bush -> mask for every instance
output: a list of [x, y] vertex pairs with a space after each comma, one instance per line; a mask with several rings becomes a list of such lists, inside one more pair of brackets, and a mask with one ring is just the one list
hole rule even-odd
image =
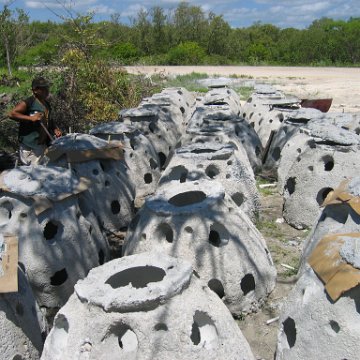
[[184, 42], [175, 47], [170, 49], [167, 55], [167, 60], [168, 64], [173, 65], [198, 65], [203, 63], [206, 55], [204, 49], [195, 42]]

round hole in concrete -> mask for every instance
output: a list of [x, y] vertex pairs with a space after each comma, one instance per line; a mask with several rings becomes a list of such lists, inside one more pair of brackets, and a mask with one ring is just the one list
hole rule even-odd
[[334, 320], [330, 320], [330, 322], [329, 323], [332, 329], [335, 333], [338, 333], [340, 330], [340, 325]]
[[121, 208], [120, 204], [118, 200], [113, 200], [111, 203], [111, 212], [115, 215], [119, 213], [120, 213]]
[[60, 270], [54, 273], [54, 274], [50, 279], [50, 284], [53, 286], [59, 286], [65, 283], [68, 278], [67, 270], [64, 268]]
[[[136, 335], [130, 328], [125, 325], [122, 325], [120, 329], [117, 330], [118, 338], [118, 342], [119, 346], [124, 352], [128, 353], [132, 353], [136, 354], [138, 347], [138, 340]], [[131, 357], [132, 359], [136, 357]]]
[[296, 331], [295, 321], [290, 317], [288, 317], [283, 323], [283, 329], [286, 336], [289, 347], [291, 348], [295, 345], [296, 341], [297, 332]]
[[158, 154], [160, 161], [160, 167], [163, 167], [165, 165], [167, 157], [166, 156], [163, 152], [159, 152]]
[[149, 161], [150, 165], [150, 168], [154, 170], [155, 169], [158, 167], [158, 163], [152, 158], [151, 157]]
[[358, 135], [360, 135], [360, 129], [358, 126], [355, 130], [355, 133]]
[[311, 173], [314, 169], [314, 167], [312, 166], [308, 166], [308, 169]]
[[212, 179], [216, 178], [217, 174], [218, 176], [220, 172], [218, 168], [214, 165], [210, 165], [206, 168], [205, 172], [208, 177]]
[[231, 177], [231, 175], [230, 174], [226, 174], [226, 179], [230, 179]]
[[185, 227], [185, 232], [189, 233], [190, 234], [194, 233], [193, 232], [193, 231], [192, 227], [188, 226]]
[[204, 192], [200, 191], [188, 191], [176, 195], [169, 199], [168, 202], [172, 205], [179, 207], [187, 206], [202, 202], [206, 199], [206, 195]]
[[110, 185], [110, 181], [106, 180], [105, 183], [105, 187], [109, 187]]
[[323, 157], [322, 160], [324, 164], [324, 170], [327, 171], [331, 171], [333, 169], [334, 165], [334, 160], [332, 156], [327, 155]]
[[333, 189], [329, 187], [324, 188], [320, 189], [316, 197], [316, 200], [319, 205], [320, 207], [324, 201], [329, 193], [332, 191], [333, 191]]
[[93, 175], [98, 175], [99, 174], [99, 170], [97, 169], [93, 169], [92, 171]]
[[232, 165], [233, 163], [233, 161], [232, 160], [228, 160], [227, 163], [227, 165]]
[[110, 285], [114, 289], [127, 286], [131, 283], [134, 288], [145, 288], [149, 283], [162, 281], [166, 274], [164, 270], [161, 268], [153, 266], [139, 266], [126, 269], [120, 272], [115, 274], [108, 279], [105, 283]]
[[158, 323], [154, 326], [154, 330], [157, 331], [168, 331], [168, 328], [166, 324], [164, 323]]
[[154, 133], [156, 130], [156, 124], [154, 122], [150, 122], [148, 127], [151, 133]]
[[43, 231], [44, 238], [47, 240], [52, 240], [57, 234], [59, 230], [59, 225], [61, 224], [53, 220], [49, 220], [46, 224]]
[[185, 108], [184, 107], [180, 107], [180, 110], [183, 115], [185, 112]]
[[275, 161], [278, 161], [280, 159], [280, 155], [281, 151], [280, 147], [275, 147], [273, 151], [272, 152], [272, 156]]
[[239, 207], [243, 204], [245, 199], [243, 194], [241, 192], [237, 192], [231, 195], [231, 197], [232, 199], [238, 207]]
[[163, 223], [159, 224], [155, 232], [155, 236], [161, 240], [163, 239], [170, 243], [172, 243], [174, 239], [174, 235], [171, 226], [166, 223]]
[[12, 214], [12, 212], [14, 208], [11, 202], [9, 201], [4, 201], [0, 206], [0, 225], [3, 225], [7, 223], [10, 218], [11, 220]]
[[11, 359], [12, 360], [24, 360], [26, 359], [22, 356], [18, 354], [14, 355]]
[[250, 125], [252, 128], [255, 128], [255, 123], [253, 122], [251, 122]]
[[213, 291], [222, 299], [225, 295], [224, 287], [223, 286], [221, 281], [217, 279], [210, 279], [208, 283], [209, 288]]
[[312, 149], [315, 149], [316, 147], [316, 142], [314, 140], [310, 140], [307, 142], [308, 146]]
[[20, 220], [26, 219], [28, 215], [27, 214], [22, 212], [22, 214], [21, 212], [19, 216]]
[[193, 321], [191, 335], [190, 337], [194, 345], [202, 347], [209, 349], [214, 348], [217, 344], [218, 337], [217, 330], [213, 321], [209, 316], [209, 315], [204, 312], [200, 311], [196, 311], [193, 317]]
[[142, 233], [141, 238], [141, 240], [146, 240], [147, 236], [146, 237], [146, 233]]
[[250, 292], [254, 290], [255, 290], [255, 280], [253, 275], [249, 273], [244, 276], [241, 281], [241, 289], [244, 295], [246, 295]]
[[211, 245], [215, 246], [216, 247], [220, 247], [221, 243], [221, 239], [219, 233], [217, 231], [213, 230], [211, 230], [209, 234], [209, 238], [208, 239]]
[[153, 180], [152, 175], [151, 173], [146, 173], [144, 176], [144, 180], [145, 184], [151, 184]]
[[99, 265], [103, 265], [105, 261], [105, 255], [103, 250], [101, 248], [98, 254], [98, 261]]
[[289, 193], [289, 195], [292, 195], [295, 191], [296, 182], [296, 178], [294, 177], [290, 177], [289, 179], [288, 177], [285, 187], [285, 191], [286, 189]]

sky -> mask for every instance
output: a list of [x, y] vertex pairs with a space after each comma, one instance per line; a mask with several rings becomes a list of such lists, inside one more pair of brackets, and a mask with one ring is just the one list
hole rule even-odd
[[[347, 20], [351, 17], [360, 17], [360, 0], [233, 0], [187, 0], [188, 5], [200, 6], [206, 14], [211, 11], [217, 15], [223, 15], [224, 20], [235, 28], [247, 27], [256, 22], [269, 23], [281, 28], [291, 27], [301, 29], [308, 27], [315, 20], [324, 17], [335, 19]], [[37, 20], [44, 21], [61, 21], [59, 15], [67, 17], [69, 9], [73, 15], [84, 14], [92, 10], [95, 14], [94, 21], [109, 20], [112, 14], [118, 14], [122, 23], [129, 23], [129, 19], [135, 18], [140, 9], [148, 10], [155, 6], [159, 6], [167, 12], [176, 9], [180, 0], [137, 0], [133, 1], [127, 0], [32, 0], [0, 0], [2, 4], [11, 2], [11, 9], [22, 8], [29, 16], [31, 21]]]

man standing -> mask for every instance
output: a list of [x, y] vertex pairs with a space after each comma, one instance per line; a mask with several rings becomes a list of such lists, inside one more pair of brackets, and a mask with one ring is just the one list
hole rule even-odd
[[44, 77], [37, 77], [32, 82], [32, 89], [33, 95], [17, 104], [13, 110], [9, 114], [10, 118], [19, 122], [19, 154], [20, 160], [24, 165], [37, 164], [42, 159], [45, 150], [53, 138], [54, 134], [56, 138], [61, 136], [61, 132], [52, 121], [50, 115], [51, 111], [51, 107], [48, 101], [50, 84]]

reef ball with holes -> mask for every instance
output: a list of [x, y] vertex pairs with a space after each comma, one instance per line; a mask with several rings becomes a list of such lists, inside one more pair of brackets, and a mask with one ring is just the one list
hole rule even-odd
[[108, 244], [97, 224], [95, 217], [92, 213], [83, 214], [78, 202], [79, 194], [80, 180], [68, 170], [61, 168], [39, 166], [24, 166], [5, 172], [1, 174], [0, 183], [5, 191], [0, 194], [0, 233], [18, 236], [19, 260], [23, 265], [37, 301], [41, 307], [56, 308], [63, 305], [72, 293], [74, 285], [80, 278], [84, 278], [90, 269], [103, 263], [109, 258], [109, 251]]
[[276, 360], [313, 359], [319, 360], [338, 359], [359, 360], [360, 346], [360, 323], [360, 285], [348, 291], [335, 302], [326, 293], [324, 285], [311, 268], [307, 268], [283, 304], [279, 321], [280, 325], [276, 353]]
[[224, 302], [235, 316], [239, 315], [244, 312], [256, 311], [266, 299], [275, 286], [276, 272], [273, 262], [264, 239], [249, 218], [227, 194], [221, 184], [215, 181], [205, 180], [201, 180], [179, 184], [176, 180], [159, 189], [155, 195], [147, 199], [144, 205], [130, 225], [127, 234], [124, 251], [126, 255], [154, 250], [173, 256], [186, 259], [191, 262], [193, 267], [200, 277]]
[[90, 271], [87, 277], [76, 284], [74, 293], [64, 307], [59, 310], [54, 321], [54, 325], [45, 343], [41, 360], [94, 359], [142, 359], [165, 360], [201, 359], [212, 360], [224, 359], [231, 360], [254, 360], [249, 346], [227, 308], [211, 290], [193, 274], [192, 266], [187, 262], [159, 253], [145, 253], [116, 259]]

